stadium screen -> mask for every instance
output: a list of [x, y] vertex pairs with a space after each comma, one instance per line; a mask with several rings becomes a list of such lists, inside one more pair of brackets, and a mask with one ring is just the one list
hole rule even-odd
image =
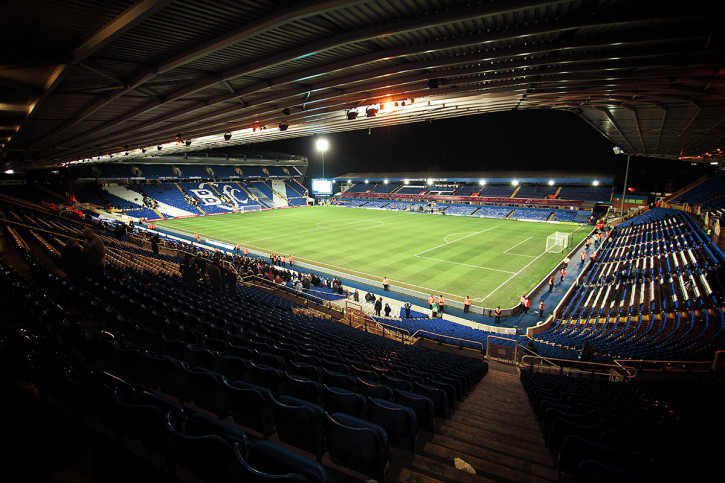
[[333, 184], [331, 180], [323, 179], [312, 179], [312, 190], [313, 194], [318, 195], [333, 195]]

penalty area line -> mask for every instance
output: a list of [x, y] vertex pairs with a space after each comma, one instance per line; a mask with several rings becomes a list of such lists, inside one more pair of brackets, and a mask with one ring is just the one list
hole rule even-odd
[[486, 300], [490, 297], [505, 285], [511, 280], [517, 276], [527, 268], [548, 252], [545, 251], [525, 265], [522, 269], [515, 273], [486, 296], [481, 299], [480, 302], [484, 302]]

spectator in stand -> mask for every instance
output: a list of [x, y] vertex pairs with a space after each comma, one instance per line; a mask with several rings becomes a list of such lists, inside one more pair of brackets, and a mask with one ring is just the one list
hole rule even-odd
[[[499, 305], [495, 310], [495, 324], [500, 324], [500, 319], [502, 311]], [[489, 315], [490, 317], [490, 312]]]
[[186, 254], [184, 261], [180, 266], [180, 270], [183, 282], [188, 290], [194, 287], [198, 279], [197, 276], [197, 272], [191, 254]]
[[392, 310], [389, 304], [386, 301], [384, 311], [385, 311], [385, 315], [386, 317], [390, 317], [391, 310]]
[[89, 227], [83, 230], [83, 237], [85, 241], [83, 252], [83, 257], [86, 273], [92, 277], [96, 277], [100, 276], [104, 273], [105, 263], [105, 247], [103, 242]]
[[382, 298], [380, 297], [375, 301], [374, 308], [376, 316], [381, 316], [382, 307]]
[[411, 304], [408, 302], [406, 302], [404, 306], [405, 308], [405, 316], [408, 320], [410, 318]]
[[388, 287], [389, 283], [387, 277], [384, 277], [383, 280], [383, 287], [384, 291], [388, 291]]
[[207, 269], [207, 272], [209, 284], [215, 296], [221, 295], [222, 278], [218, 260], [216, 260], [210, 264]]
[[469, 296], [466, 296], [464, 299], [464, 313], [468, 313], [471, 305], [471, 300]]
[[441, 294], [438, 301], [439, 309], [439, 313], [441, 317], [444, 312], [445, 299], [444, 298]]
[[73, 238], [68, 238], [65, 245], [60, 254], [59, 264], [62, 269], [70, 280], [76, 281], [82, 278], [83, 274], [83, 251], [79, 244], [77, 239]]
[[159, 243], [160, 239], [158, 234], [157, 234], [152, 237], [151, 243], [151, 247], [152, 251], [155, 255], [159, 255]]

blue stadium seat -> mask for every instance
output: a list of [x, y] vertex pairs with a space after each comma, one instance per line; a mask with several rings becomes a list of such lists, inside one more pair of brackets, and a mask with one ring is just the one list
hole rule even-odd
[[404, 405], [379, 398], [368, 398], [367, 417], [366, 419], [384, 428], [388, 436], [390, 445], [401, 447], [412, 452], [415, 450], [415, 444], [417, 432], [416, 414], [412, 409]]
[[326, 425], [326, 437], [329, 455], [332, 461], [377, 480], [383, 483], [390, 455], [387, 434], [383, 428], [373, 423], [341, 413], [335, 413], [331, 415], [325, 413]]
[[324, 386], [324, 406], [328, 413], [332, 414], [337, 412], [347, 414], [358, 418], [362, 417], [363, 412], [366, 406], [366, 398], [361, 394], [333, 386]]
[[290, 396], [284, 395], [273, 401], [274, 421], [278, 438], [283, 442], [312, 453], [320, 461], [325, 449], [324, 440], [323, 419], [324, 409], [319, 405]]

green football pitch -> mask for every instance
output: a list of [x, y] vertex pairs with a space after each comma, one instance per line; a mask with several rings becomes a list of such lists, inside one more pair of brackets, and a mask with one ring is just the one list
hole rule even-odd
[[445, 295], [449, 299], [460, 300], [468, 294], [476, 305], [486, 307], [511, 307], [517, 304], [520, 294], [528, 291], [561, 262], [564, 254], [546, 253], [546, 238], [556, 231], [574, 234], [574, 245], [586, 237], [587, 229], [575, 225], [553, 224], [418, 213], [325, 206], [315, 206], [162, 221], [158, 225], [234, 245], [238, 243], [252, 250], [293, 256], [295, 260], [317, 265], [323, 273], [325, 268], [371, 280], [379, 288], [382, 278], [387, 277], [392, 288], [396, 286], [415, 290], [425, 294]]

